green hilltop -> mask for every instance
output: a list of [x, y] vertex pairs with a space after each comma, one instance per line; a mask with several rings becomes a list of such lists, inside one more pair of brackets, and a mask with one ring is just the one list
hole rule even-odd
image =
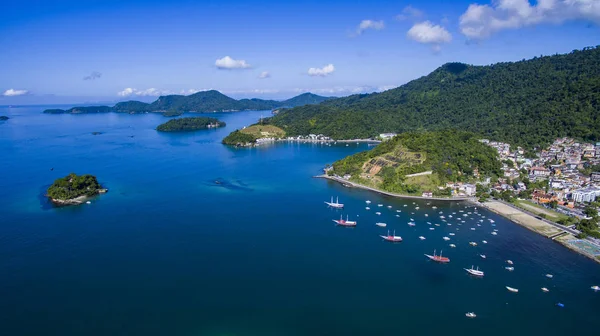
[[379, 93], [355, 95], [326, 101], [318, 105], [310, 105], [283, 110], [269, 122], [280, 127], [289, 135], [323, 134], [336, 139], [369, 138], [385, 132], [399, 133], [414, 130], [437, 130], [449, 128], [474, 132], [482, 136], [528, 147], [544, 144], [558, 137], [567, 136], [594, 141], [600, 140], [600, 51], [599, 47], [591, 47], [566, 54], [540, 57], [528, 60], [501, 63], [485, 66], [476, 66], [459, 63], [448, 63], [425, 76], [394, 89]]
[[223, 127], [227, 124], [224, 122], [214, 118], [202, 117], [186, 117], [184, 118], [172, 119], [158, 126], [157, 125], [157, 130], [163, 132], [179, 132], [192, 131], [204, 129]]

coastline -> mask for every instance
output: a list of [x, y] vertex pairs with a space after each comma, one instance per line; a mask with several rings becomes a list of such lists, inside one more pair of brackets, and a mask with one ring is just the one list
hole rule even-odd
[[472, 198], [466, 197], [429, 197], [410, 195], [398, 194], [389, 192], [366, 186], [340, 178], [332, 176], [324, 175], [318, 175], [313, 178], [321, 178], [330, 180], [335, 181], [339, 183], [351, 185], [353, 187], [367, 190], [375, 192], [381, 194], [394, 197], [412, 199], [436, 200], [437, 201], [472, 201]]

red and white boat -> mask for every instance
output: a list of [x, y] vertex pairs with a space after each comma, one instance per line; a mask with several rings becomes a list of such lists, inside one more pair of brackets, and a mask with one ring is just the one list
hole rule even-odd
[[392, 242], [401, 242], [402, 240], [403, 239], [399, 236], [396, 236], [394, 230], [393, 235], [390, 235], [389, 230], [387, 236], [381, 235], [379, 236], [382, 238], [387, 241]]
[[441, 263], [449, 263], [450, 261], [450, 259], [442, 256], [441, 252], [440, 251], [440, 255], [436, 255], [436, 251], [434, 249], [434, 253], [432, 257], [432, 255], [424, 254], [431, 260]]
[[348, 215], [346, 220], [343, 220], [342, 216], [341, 215], [339, 220], [332, 220], [337, 224], [342, 226], [346, 226], [353, 227], [357, 225], [357, 222], [355, 221], [349, 221], [348, 219]]

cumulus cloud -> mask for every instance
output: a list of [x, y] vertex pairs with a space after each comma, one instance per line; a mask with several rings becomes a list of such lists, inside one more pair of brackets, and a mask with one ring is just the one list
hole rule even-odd
[[269, 77], [271, 77], [270, 73], [266, 71], [263, 71], [263, 73], [262, 71], [258, 77], [261, 79], [271, 78]]
[[102, 75], [103, 74], [97, 71], [93, 71], [90, 75], [83, 77], [83, 80], [94, 80], [96, 79], [101, 78]]
[[323, 77], [327, 76], [331, 74], [335, 71], [335, 68], [333, 64], [329, 64], [321, 68], [309, 68], [308, 71], [308, 75], [311, 76], [316, 76]]
[[452, 38], [451, 34], [443, 27], [439, 25], [435, 25], [429, 21], [425, 21], [413, 25], [407, 33], [407, 37], [417, 42], [431, 45], [434, 51], [439, 52], [441, 43], [447, 43], [451, 42]]
[[461, 32], [469, 39], [484, 39], [499, 31], [546, 23], [558, 24], [570, 20], [586, 20], [600, 24], [600, 1], [596, 0], [538, 0], [534, 6], [527, 0], [495, 0], [489, 5], [470, 4], [465, 13], [461, 15], [459, 22]]
[[370, 20], [362, 20], [356, 30], [356, 35], [360, 35], [361, 34], [365, 31], [370, 29], [375, 30], [380, 30], [384, 29], [384, 23], [382, 20], [378, 21]]
[[151, 88], [143, 90], [139, 90], [134, 88], [125, 88], [125, 89], [117, 93], [117, 95], [122, 97], [135, 96], [157, 96], [164, 95], [173, 94], [173, 92], [166, 90], [160, 90], [155, 88]]
[[424, 16], [424, 12], [420, 10], [409, 5], [403, 9], [401, 14], [397, 15], [396, 18], [397, 19], [401, 21], [414, 19], [418, 19]]
[[244, 60], [236, 60], [230, 57], [230, 56], [226, 56], [224, 57], [216, 60], [215, 62], [215, 66], [219, 69], [224, 69], [228, 70], [235, 69], [247, 69], [251, 68], [251, 65], [249, 64]]
[[3, 96], [11, 97], [14, 96], [19, 96], [26, 95], [30, 92], [27, 90], [16, 90], [11, 88], [11, 89], [6, 90], [3, 94]]

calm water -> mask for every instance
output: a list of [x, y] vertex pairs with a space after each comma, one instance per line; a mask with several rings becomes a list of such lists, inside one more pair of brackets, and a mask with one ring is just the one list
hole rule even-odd
[[[313, 178], [323, 165], [368, 147], [364, 145], [279, 144], [263, 148], [237, 150], [220, 145], [220, 140], [232, 130], [256, 121], [264, 112], [246, 112], [215, 115], [228, 123], [227, 128], [182, 134], [158, 134], [153, 128], [168, 119], [152, 114], [42, 115], [43, 107], [0, 108], [0, 114], [12, 117], [0, 125], [0, 309], [0, 335], [418, 335], [482, 333], [486, 335], [557, 335], [598, 332], [597, 314], [600, 310], [600, 293], [593, 293], [588, 287], [600, 283], [600, 265], [482, 209], [465, 208], [465, 204], [431, 203], [392, 199]], [[54, 179], [72, 172], [93, 174], [111, 190], [88, 205], [55, 209], [41, 196]], [[381, 220], [406, 240], [399, 244], [384, 243], [377, 235], [388, 231], [373, 225]], [[426, 261], [423, 254], [442, 249], [452, 263], [441, 265]], [[332, 221], [342, 213], [358, 220], [357, 229], [335, 227]], [[347, 208], [342, 212], [326, 208], [323, 201], [337, 195]], [[462, 268], [477, 265], [486, 273], [483, 279], [470, 278]], [[464, 217], [464, 225], [457, 218], [460, 210], [480, 213]], [[513, 259], [515, 272], [504, 271], [505, 259]], [[450, 227], [438, 217], [441, 210], [446, 217], [454, 212]], [[498, 236], [493, 236], [489, 217], [496, 221]], [[468, 320], [463, 314], [473, 310], [479, 317]], [[518, 294], [507, 292], [506, 285], [520, 289]], [[414, 229], [406, 225], [411, 217], [418, 223]], [[478, 241], [479, 247], [469, 247], [468, 241]], [[553, 279], [544, 278], [545, 273], [555, 274]], [[486, 215], [481, 227], [474, 225]], [[374, 202], [365, 210], [367, 198]], [[551, 290], [542, 294], [541, 286]]]

